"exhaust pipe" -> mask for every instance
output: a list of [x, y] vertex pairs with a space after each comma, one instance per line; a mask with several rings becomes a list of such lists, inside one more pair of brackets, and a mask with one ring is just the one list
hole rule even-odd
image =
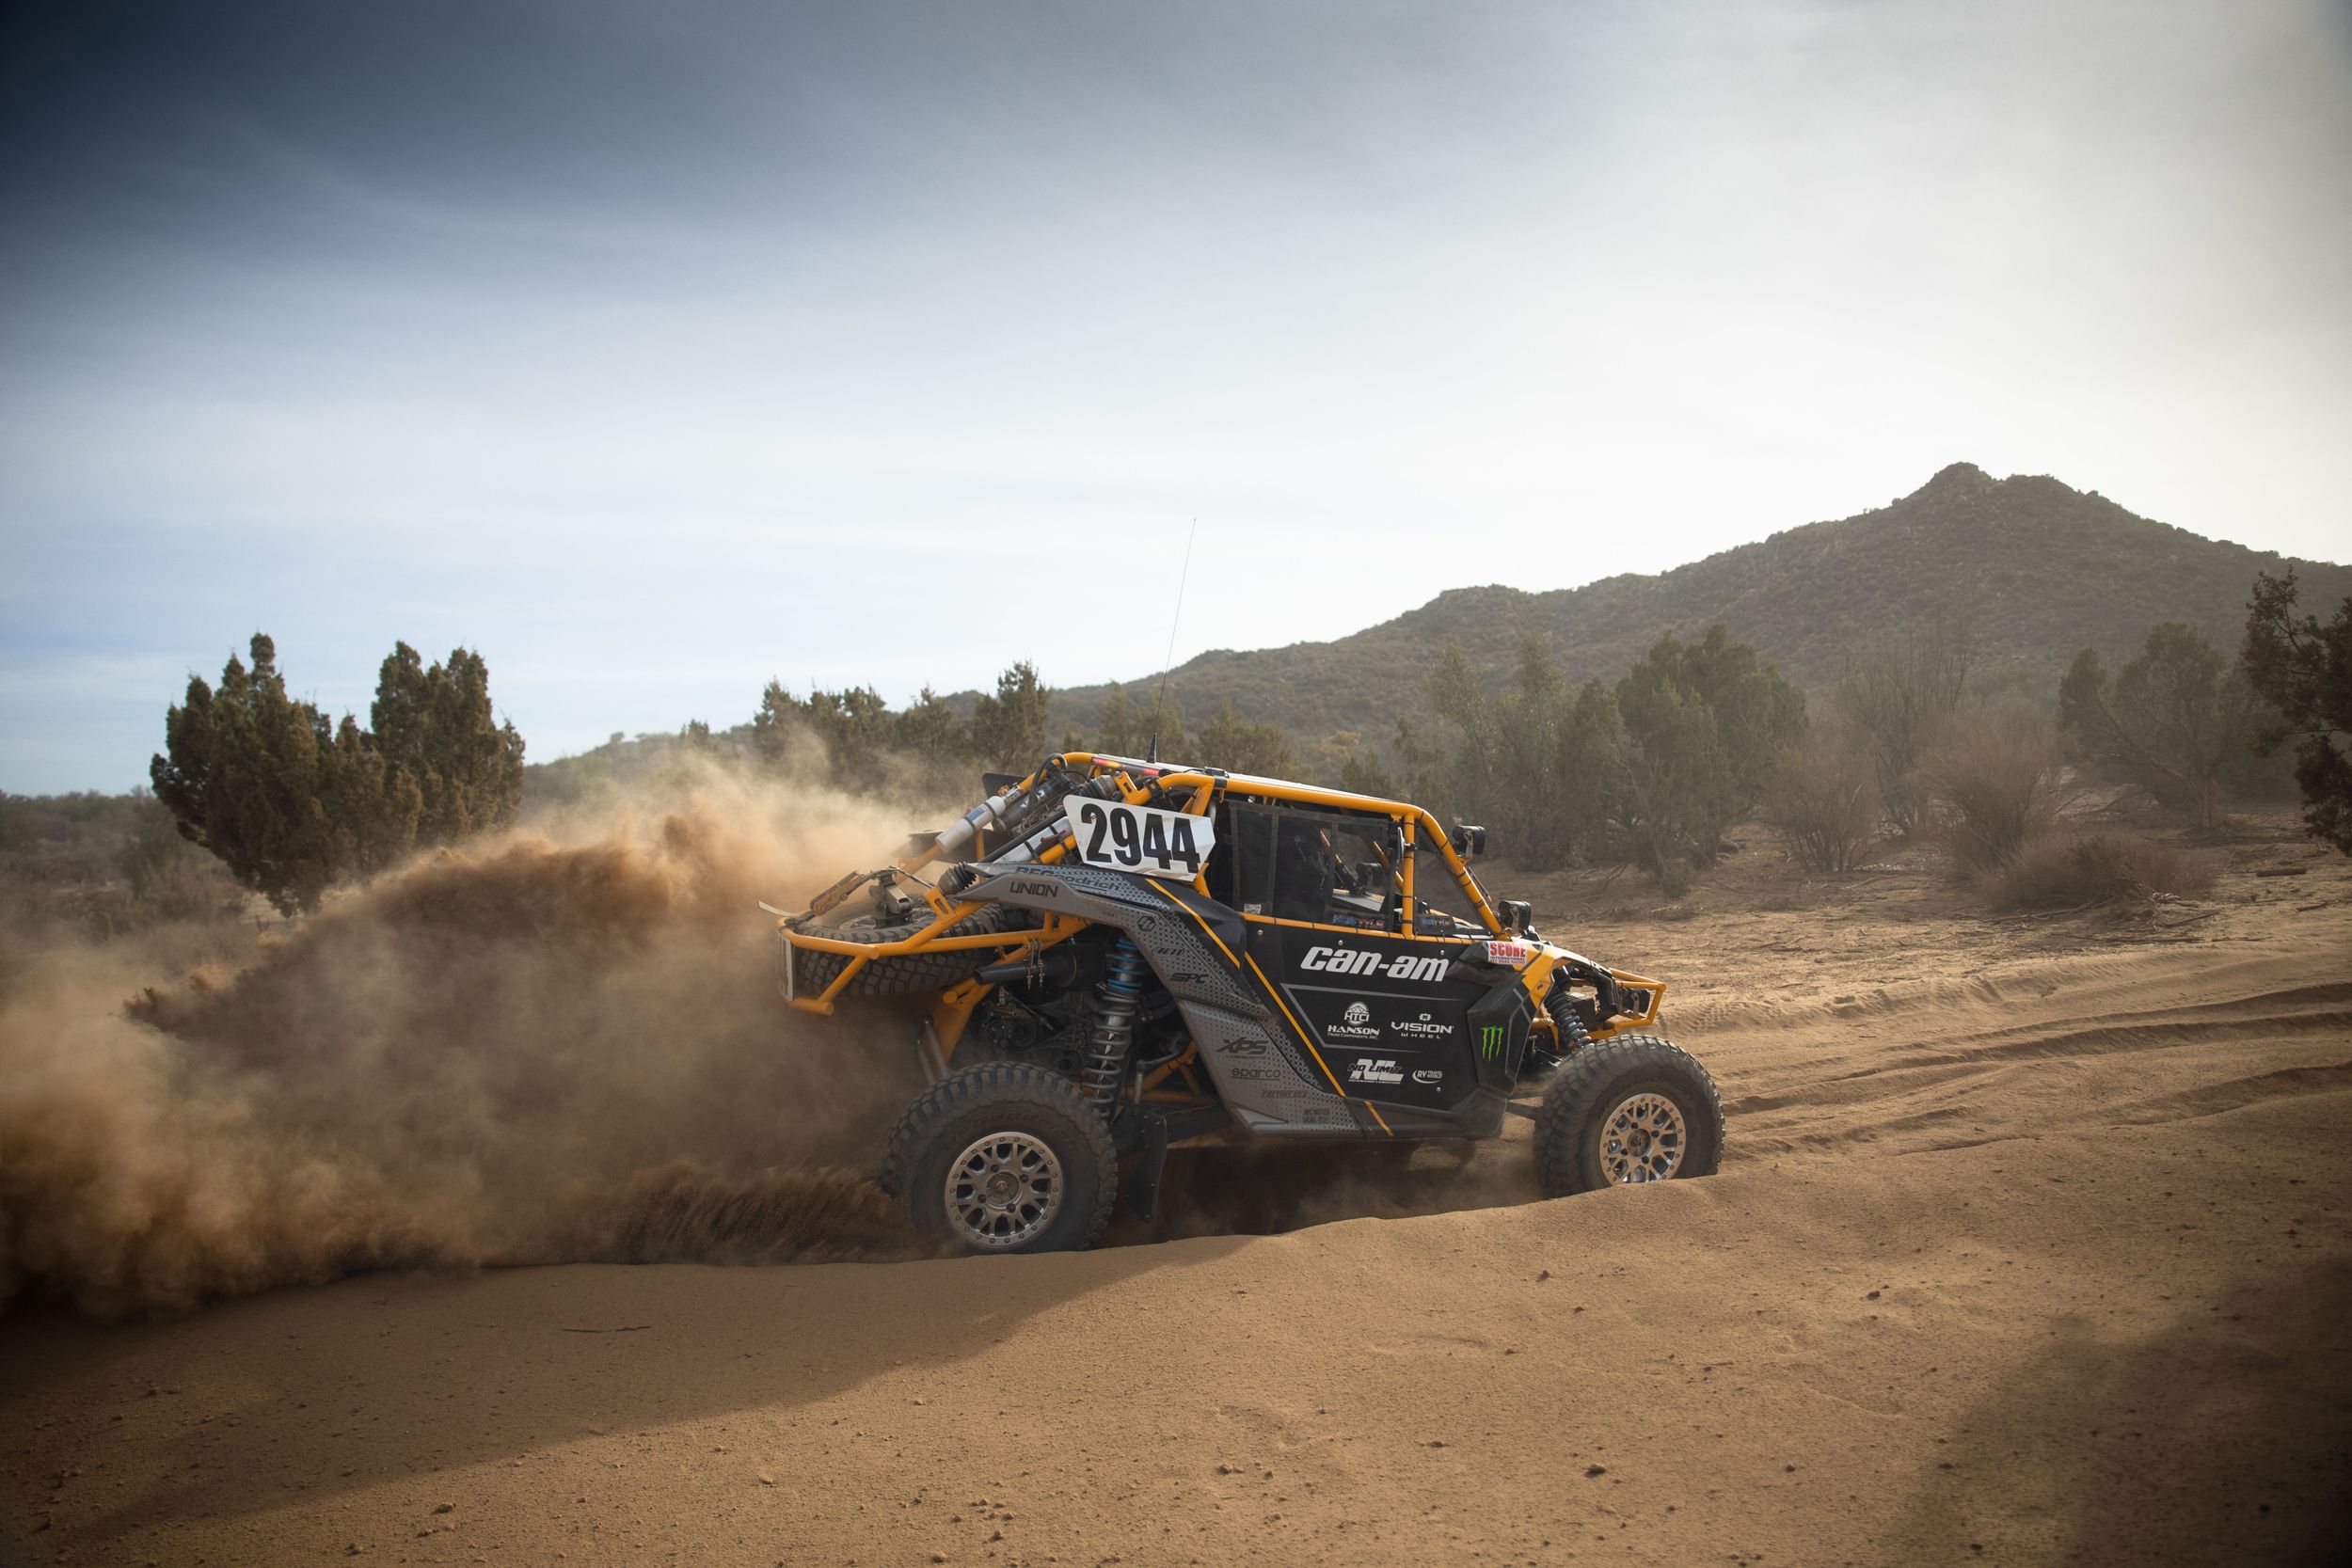
[[943, 859], [968, 842], [985, 827], [1005, 827], [1027, 802], [1031, 790], [1024, 790], [1017, 784], [979, 803], [940, 834], [934, 848]]

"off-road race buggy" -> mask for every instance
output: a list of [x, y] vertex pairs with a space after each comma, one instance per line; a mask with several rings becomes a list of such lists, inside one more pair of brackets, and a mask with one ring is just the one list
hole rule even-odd
[[1170, 1145], [1237, 1127], [1261, 1137], [1354, 1140], [1486, 1139], [1500, 1135], [1508, 1113], [1533, 1118], [1539, 1179], [1549, 1195], [1712, 1174], [1719, 1161], [1724, 1117], [1714, 1083], [1695, 1058], [1654, 1033], [1665, 987], [1542, 941], [1525, 903], [1491, 900], [1468, 863], [1486, 847], [1483, 828], [1441, 826], [1414, 804], [1207, 768], [1071, 752], [1021, 779], [988, 778], [993, 795], [941, 833], [917, 835], [891, 868], [850, 874], [780, 924], [781, 990], [793, 1006], [826, 1015], [844, 999], [908, 994], [930, 1003], [916, 1045], [930, 1082], [889, 1134], [881, 1179], [921, 1233], [956, 1251], [1006, 1253], [1086, 1248], [1104, 1232], [1123, 1185], [1129, 1207], [1150, 1221]]

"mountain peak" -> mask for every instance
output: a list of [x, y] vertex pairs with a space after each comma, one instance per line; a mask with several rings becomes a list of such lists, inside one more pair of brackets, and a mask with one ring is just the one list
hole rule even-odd
[[1973, 463], [1963, 461], [1952, 463], [1941, 469], [1915, 493], [1915, 497], [1931, 499], [1974, 495], [1994, 486], [1995, 483], [1989, 474]]
[[[1422, 680], [1452, 644], [1491, 683], [1508, 680], [1524, 636], [1540, 637], [1565, 677], [1617, 679], [1666, 632], [1696, 638], [1717, 622], [1802, 686], [1823, 691], [1876, 642], [1936, 617], [1970, 627], [1979, 667], [2023, 681], [2020, 689], [2047, 692], [2077, 648], [2091, 644], [2113, 663], [2128, 658], [2156, 621], [2187, 621], [2220, 647], [2235, 646], [2253, 574], [2280, 561], [2145, 519], [2045, 475], [1995, 479], [1972, 463], [1953, 462], [1896, 503], [1843, 519], [1804, 524], [1655, 576], [1625, 575], [1539, 594], [1494, 585], [1447, 590], [1419, 608], [1339, 641], [1198, 657], [1174, 674], [1169, 689], [1187, 713], [1215, 713], [1227, 699], [1255, 721], [1276, 722], [1304, 741], [1347, 730], [1383, 739], [1417, 707]], [[2352, 590], [2352, 567], [2297, 562], [2315, 602], [2331, 603]], [[1101, 707], [1102, 687], [1057, 690], [1057, 721], [1089, 726]]]

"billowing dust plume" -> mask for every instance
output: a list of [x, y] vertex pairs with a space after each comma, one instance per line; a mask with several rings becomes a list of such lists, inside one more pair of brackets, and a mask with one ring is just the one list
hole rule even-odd
[[262, 943], [242, 968], [142, 987], [113, 948], [44, 954], [0, 1007], [0, 1300], [59, 1293], [99, 1316], [161, 1309], [369, 1267], [586, 1260], [815, 1259], [894, 1255], [914, 1249], [887, 1202], [864, 1181], [890, 1119], [918, 1087], [908, 1017], [812, 1018], [789, 1010], [774, 991], [773, 926], [754, 899], [801, 901], [849, 865], [877, 863], [904, 835], [907, 818], [815, 789], [762, 789], [715, 773], [680, 787], [665, 807], [537, 835], [518, 833], [423, 858]]

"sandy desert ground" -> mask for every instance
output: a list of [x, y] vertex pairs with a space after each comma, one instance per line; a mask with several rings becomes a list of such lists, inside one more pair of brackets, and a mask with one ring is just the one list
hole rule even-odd
[[1910, 863], [1805, 889], [1753, 849], [1669, 917], [1628, 885], [1560, 877], [1532, 889], [1555, 937], [1675, 980], [1668, 1022], [1717, 1074], [1732, 1120], [1723, 1174], [1709, 1180], [1535, 1202], [1522, 1143], [1341, 1163], [1193, 1151], [1168, 1241], [1053, 1258], [754, 1268], [582, 1266], [361, 1276], [223, 1304], [171, 1321], [108, 1326], [27, 1307], [0, 1323], [0, 1560], [127, 1564], [309, 1562], [844, 1564], [2324, 1562], [2345, 1557], [2352, 1530], [2352, 866], [2296, 837], [2283, 820], [2240, 837], [2212, 897], [2137, 914], [1994, 919]]

